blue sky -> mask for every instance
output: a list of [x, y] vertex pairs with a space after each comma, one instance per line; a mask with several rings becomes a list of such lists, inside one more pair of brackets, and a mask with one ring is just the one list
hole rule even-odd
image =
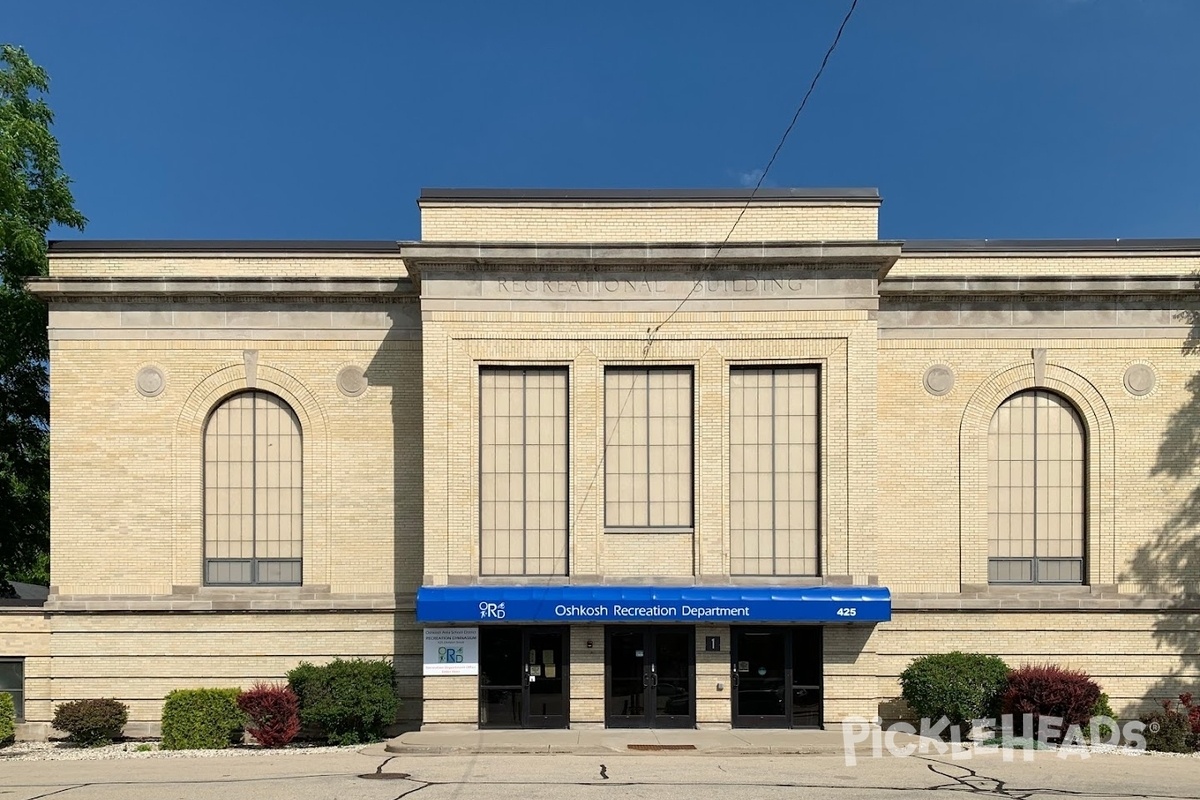
[[[406, 239], [418, 236], [417, 193], [422, 186], [553, 187], [729, 187], [751, 182], [770, 156], [850, 1], [805, 2], [618, 0], [602, 2], [284, 2], [280, 0], [5, 2], [0, 41], [22, 45], [51, 73], [56, 129], [80, 209], [90, 218], [87, 238], [261, 238]], [[1200, 3], [1178, 0], [861, 0], [836, 54], [767, 181], [772, 186], [878, 186], [884, 198], [880, 234], [892, 238], [1200, 236], [1200, 46]]]

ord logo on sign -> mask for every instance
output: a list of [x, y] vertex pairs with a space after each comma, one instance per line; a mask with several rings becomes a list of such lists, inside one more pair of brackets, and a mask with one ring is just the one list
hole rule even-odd
[[478, 627], [430, 627], [424, 629], [423, 676], [449, 675], [478, 675]]

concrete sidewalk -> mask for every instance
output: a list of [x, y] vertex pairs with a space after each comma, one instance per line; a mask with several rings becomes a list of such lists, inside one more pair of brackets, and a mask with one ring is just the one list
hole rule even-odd
[[406, 733], [389, 741], [385, 749], [391, 753], [414, 754], [487, 753], [567, 753], [576, 755], [651, 752], [669, 752], [673, 754], [738, 755], [789, 754], [838, 755], [843, 753], [843, 736], [842, 731], [796, 730], [599, 729], [595, 730], [502, 730], [426, 731]]

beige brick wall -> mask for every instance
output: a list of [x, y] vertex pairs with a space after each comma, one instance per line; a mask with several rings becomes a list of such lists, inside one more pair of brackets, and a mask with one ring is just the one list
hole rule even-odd
[[[732, 642], [729, 626], [697, 624], [695, 628], [696, 724], [698, 728], [708, 728], [721, 729], [730, 727], [732, 711], [731, 700], [731, 668], [729, 648]], [[720, 636], [723, 650], [716, 652], [706, 652], [704, 639], [708, 636]]]
[[260, 278], [304, 277], [308, 278], [351, 277], [401, 278], [408, 275], [397, 249], [397, 254], [375, 254], [368, 256], [352, 254], [255, 253], [152, 253], [148, 252], [91, 254], [77, 253], [52, 253], [49, 262], [50, 276], [55, 277], [81, 277], [102, 278], [125, 277], [199, 277]]
[[[602, 516], [603, 480], [603, 364], [639, 363], [645, 344], [645, 329], [657, 320], [656, 315], [610, 313], [594, 322], [533, 312], [505, 314], [503, 327], [493, 326], [488, 314], [437, 312], [426, 315], [423, 347], [427, 363], [425, 433], [426, 484], [425, 573], [433, 584], [478, 575], [478, 367], [484, 363], [569, 364], [571, 401], [570, 546], [572, 575], [603, 575], [610, 580], [651, 576], [727, 581], [729, 576], [728, 467], [728, 371], [731, 364], [815, 363], [823, 366], [824, 439], [823, 443], [822, 550], [826, 574], [848, 576], [862, 584], [874, 573], [872, 532], [874, 524], [874, 323], [866, 312], [679, 315], [672, 331], [653, 344], [650, 364], [691, 365], [695, 368], [695, 528], [692, 534], [605, 533]], [[867, 502], [848, 503], [850, 488]], [[849, 385], [845, 377], [850, 369], [859, 377]], [[728, 337], [731, 323], [739, 333]], [[802, 325], [804, 338], [793, 334]]]
[[570, 723], [572, 728], [603, 728], [605, 718], [605, 631], [602, 625], [581, 625], [570, 625], [569, 633], [570, 655], [569, 671]]
[[18, 724], [17, 739], [39, 739], [45, 736], [45, 724], [51, 716], [51, 683], [52, 667], [50, 645], [51, 623], [41, 608], [0, 607], [0, 658], [21, 658], [24, 662], [25, 724]]
[[541, 242], [545, 243], [694, 242], [723, 242], [728, 235], [731, 242], [774, 241], [871, 240], [877, 238], [878, 205], [793, 204], [779, 205], [736, 203], [684, 205], [642, 204], [628, 206], [502, 205], [423, 205], [421, 240], [431, 241]]
[[[729, 570], [728, 371], [735, 364], [816, 364], [821, 366], [821, 564], [828, 579], [887, 585], [903, 599], [935, 593], [944, 600], [986, 582], [986, 425], [995, 407], [1011, 392], [1041, 384], [1078, 405], [1089, 435], [1088, 582], [1107, 597], [1200, 591], [1194, 420], [1200, 418], [1197, 357], [1184, 355], [1179, 309], [1153, 308], [1131, 328], [1114, 315], [1111, 336], [1033, 333], [1010, 316], [1005, 330], [939, 331], [938, 308], [877, 315], [873, 273], [808, 269], [746, 293], [746, 275], [709, 274], [693, 293], [693, 275], [664, 268], [592, 293], [562, 294], [561, 272], [503, 290], [503, 275], [425, 273], [422, 301], [367, 309], [340, 305], [54, 304], [51, 330], [53, 584], [52, 614], [0, 611], [0, 654], [26, 656], [30, 719], [45, 724], [56, 701], [112, 694], [130, 703], [138, 729], [151, 731], [169, 689], [279, 679], [295, 662], [345, 656], [396, 657], [408, 720], [468, 726], [479, 720], [476, 676], [420, 678], [420, 633], [411, 616], [412, 593], [419, 584], [460, 583], [478, 578], [478, 371], [481, 364], [560, 364], [570, 367], [570, 581], [723, 583], [739, 580]], [[1048, 600], [1045, 612], [1005, 610], [998, 594], [981, 610], [900, 610], [887, 625], [825, 628], [825, 719], [898, 714], [896, 676], [916, 655], [956, 648], [996, 652], [1013, 663], [1052, 661], [1086, 668], [1109, 690], [1118, 713], [1133, 714], [1200, 679], [1200, 651], [1191, 608], [1071, 611], [1071, 598]], [[303, 421], [305, 587], [255, 598], [241, 593], [220, 611], [201, 584], [200, 431], [213, 403], [250, 384], [283, 395]], [[695, 525], [691, 533], [612, 534], [603, 527], [603, 366], [644, 363], [694, 367]], [[742, 206], [431, 206], [423, 210], [423, 236], [430, 241], [557, 242], [722, 241]], [[63, 277], [402, 277], [403, 263], [391, 254], [55, 254], [51, 274]], [[1200, 256], [1139, 254], [903, 256], [890, 277], [1187, 276], [1200, 269]], [[876, 238], [876, 208], [872, 205], [755, 204], [731, 237], [734, 241], [862, 240]], [[571, 631], [572, 721], [584, 726], [603, 723], [603, 627], [575, 625]], [[728, 653], [703, 653], [704, 634], [729, 637], [727, 626], [696, 626], [697, 724], [729, 724]], [[1153, 367], [1157, 386], [1143, 398], [1126, 391], [1122, 375], [1135, 362]], [[371, 386], [355, 399], [338, 392], [335, 375], [348, 364], [364, 368]], [[956, 385], [942, 398], [925, 392], [921, 376], [934, 363], [951, 367]], [[137, 371], [151, 364], [166, 375], [165, 391], [149, 399], [135, 389]]]
[[301, 662], [324, 663], [336, 658], [394, 659], [403, 706], [399, 715], [401, 725], [412, 727], [421, 715], [421, 633], [407, 613], [398, 624], [395, 612], [384, 610], [377, 612], [310, 614], [221, 613], [55, 614], [52, 618], [52, 679], [34, 681], [29, 690], [40, 693], [29, 719], [47, 721], [55, 705], [72, 700], [112, 696], [130, 707], [129, 735], [154, 735], [158, 732], [163, 697], [174, 689], [210, 687], [247, 688], [259, 681], [276, 682], [285, 680], [287, 672]]
[[826, 727], [833, 727], [849, 716], [872, 718], [878, 713], [880, 702], [879, 665], [876, 650], [885, 625], [880, 627], [861, 625], [837, 626], [824, 626], [823, 635], [824, 683], [822, 689], [822, 714]]
[[[282, 395], [300, 416], [304, 441], [304, 512], [305, 584], [329, 586], [334, 593], [412, 591], [420, 582], [421, 491], [419, 343], [410, 341], [120, 341], [57, 340], [51, 354], [53, 583], [61, 594], [170, 594], [174, 586], [200, 585], [203, 540], [201, 431], [208, 411], [224, 396], [248, 386], [244, 350], [258, 350], [255, 387]], [[336, 387], [337, 372], [349, 364], [366, 370], [370, 386], [360, 397], [344, 397]], [[167, 378], [159, 396], [146, 399], [135, 388], [136, 373], [145, 365], [159, 366]]]
[[[958, 591], [960, 584], [986, 583], [986, 504], [980, 495], [986, 484], [986, 434], [992, 412], [1009, 394], [1035, 385], [1033, 350], [1046, 350], [1045, 387], [1062, 393], [1077, 405], [1088, 431], [1088, 578], [1092, 584], [1117, 584], [1127, 592], [1200, 590], [1200, 565], [1188, 554], [1197, 543], [1192, 502], [1197, 457], [1189, 443], [1194, 435], [1195, 379], [1200, 361], [1181, 352], [1179, 340], [1059, 340], [982, 339], [954, 341], [892, 340], [880, 342], [880, 453], [881, 529], [892, 533], [878, 539], [881, 582], [900, 592]], [[1142, 398], [1131, 395], [1122, 384], [1126, 368], [1135, 362], [1151, 365], [1157, 375], [1155, 389]], [[944, 364], [956, 372], [953, 390], [942, 398], [929, 395], [922, 386], [923, 373], [932, 364]], [[930, 559], [931, 551], [950, 556]]]
[[[137, 305], [90, 303], [86, 326], [68, 303], [52, 311], [52, 581], [55, 590], [39, 651], [26, 641], [24, 652], [53, 658], [54, 680], [48, 681], [50, 658], [32, 661], [30, 720], [46, 723], [59, 701], [111, 695], [131, 705], [131, 732], [154, 733], [165, 693], [199, 685], [247, 686], [257, 680], [279, 680], [300, 660], [319, 662], [338, 657], [395, 658], [406, 725], [421, 718], [421, 637], [412, 620], [412, 594], [420, 583], [422, 507], [420, 342], [393, 320], [408, 317], [335, 305], [308, 318], [257, 304], [242, 317], [208, 314], [211, 304], [175, 304], [164, 314], [137, 315]], [[202, 429], [208, 411], [226, 395], [251, 387], [282, 395], [301, 419], [304, 448], [304, 586], [293, 589], [205, 590], [202, 585]], [[266, 325], [259, 338], [240, 329], [279, 312], [311, 337], [283, 339]], [[166, 377], [162, 393], [148, 398], [137, 391], [136, 375], [144, 366], [157, 366]], [[364, 370], [369, 388], [352, 398], [338, 389], [337, 374], [348, 365]], [[0, 642], [11, 642], [9, 616], [0, 615]]]
[[882, 715], [888, 719], [907, 714], [899, 699], [898, 674], [918, 655], [958, 650], [990, 653], [1002, 657], [1010, 667], [1050, 663], [1085, 670], [1109, 695], [1113, 710], [1124, 719], [1152, 710], [1160, 699], [1176, 697], [1181, 691], [1193, 691], [1200, 680], [1200, 637], [1196, 633], [1192, 614], [1144, 612], [1105, 613], [1056, 612], [1028, 613], [930, 612], [898, 612], [891, 623], [882, 626], [872, 638], [877, 647]]

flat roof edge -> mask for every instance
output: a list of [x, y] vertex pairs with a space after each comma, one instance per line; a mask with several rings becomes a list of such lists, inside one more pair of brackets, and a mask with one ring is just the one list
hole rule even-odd
[[434, 188], [421, 188], [418, 201], [453, 201], [462, 202], [477, 201], [494, 203], [539, 201], [548, 202], [689, 202], [762, 200], [767, 201], [861, 200], [880, 201], [879, 191], [875, 188], [772, 188], [760, 189], [756, 192], [748, 188], [668, 189], [578, 189], [514, 188]]
[[130, 253], [145, 252], [150, 253], [227, 252], [250, 253], [362, 253], [399, 254], [399, 242], [391, 240], [136, 240], [50, 240], [49, 251], [51, 255], [69, 253], [100, 253], [111, 252]]
[[1029, 252], [1049, 253], [1058, 252], [1115, 252], [1138, 251], [1200, 251], [1200, 238], [1140, 238], [1118, 239], [962, 239], [908, 240], [904, 242], [902, 250], [904, 254], [929, 253], [984, 253]]

